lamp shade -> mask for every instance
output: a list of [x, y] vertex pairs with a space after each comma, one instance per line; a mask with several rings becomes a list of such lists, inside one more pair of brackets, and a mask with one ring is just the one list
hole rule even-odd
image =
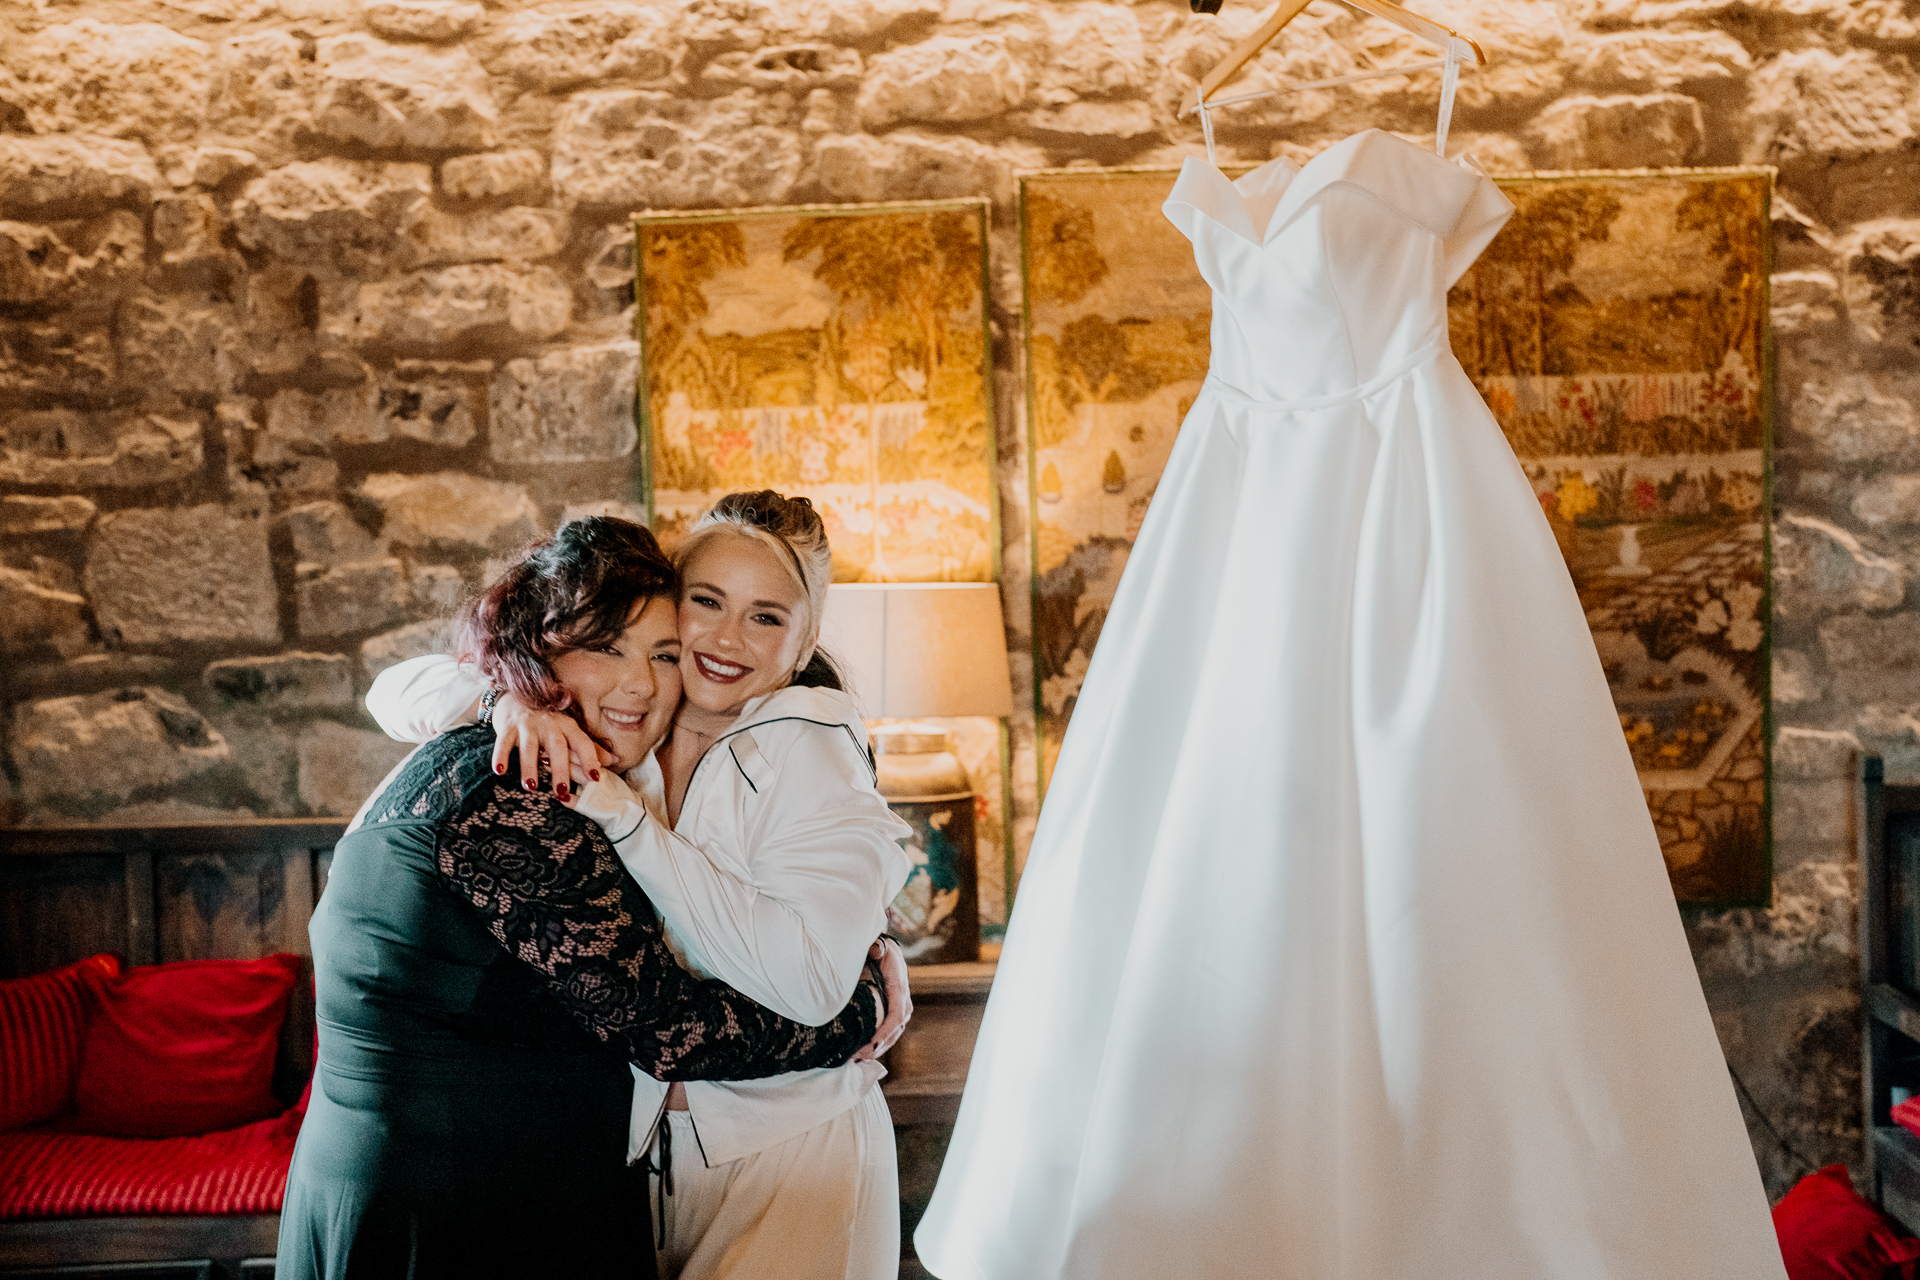
[[831, 585], [821, 631], [820, 646], [841, 666], [868, 718], [894, 718], [1010, 715], [1013, 707], [999, 587], [992, 583], [875, 583]]

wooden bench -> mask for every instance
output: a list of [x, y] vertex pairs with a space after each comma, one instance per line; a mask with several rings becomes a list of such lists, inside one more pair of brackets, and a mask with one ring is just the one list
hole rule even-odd
[[[334, 844], [346, 826], [342, 820], [265, 820], [256, 822], [116, 828], [0, 828], [0, 978], [39, 973], [99, 952], [116, 952], [133, 965], [206, 958], [252, 958], [281, 951], [310, 956], [306, 925], [324, 880]], [[198, 1277], [271, 1276], [279, 1216], [259, 1215], [104, 1217], [0, 1222], [0, 1270], [12, 1275]], [[309, 981], [299, 982], [283, 1035], [274, 1091], [289, 1102], [300, 1094], [313, 1058], [313, 1016]]]

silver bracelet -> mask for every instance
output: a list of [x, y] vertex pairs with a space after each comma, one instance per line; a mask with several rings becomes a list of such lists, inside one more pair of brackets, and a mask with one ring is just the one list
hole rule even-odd
[[478, 723], [482, 725], [490, 725], [496, 704], [506, 691], [502, 686], [490, 683], [485, 693], [481, 696], [478, 707]]

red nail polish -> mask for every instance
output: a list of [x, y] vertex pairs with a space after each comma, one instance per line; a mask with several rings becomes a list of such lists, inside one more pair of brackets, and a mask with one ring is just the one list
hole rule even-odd
[[563, 801], [569, 798], [569, 790], [567, 786], [563, 785], [559, 785], [555, 787], [555, 795]]
[[506, 765], [503, 763], [495, 765], [496, 774], [503, 775], [506, 773]]
[[597, 782], [599, 779], [600, 775], [598, 770], [589, 770], [589, 780]]
[[526, 790], [531, 791], [537, 790], [537, 784], [533, 781], [523, 779], [523, 786]]

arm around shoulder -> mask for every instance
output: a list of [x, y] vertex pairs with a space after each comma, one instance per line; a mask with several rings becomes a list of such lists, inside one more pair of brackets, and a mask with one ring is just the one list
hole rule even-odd
[[476, 668], [443, 654], [430, 654], [398, 663], [377, 675], [366, 697], [366, 707], [382, 730], [396, 740], [419, 743], [458, 727], [475, 722], [480, 699], [489, 685]]

